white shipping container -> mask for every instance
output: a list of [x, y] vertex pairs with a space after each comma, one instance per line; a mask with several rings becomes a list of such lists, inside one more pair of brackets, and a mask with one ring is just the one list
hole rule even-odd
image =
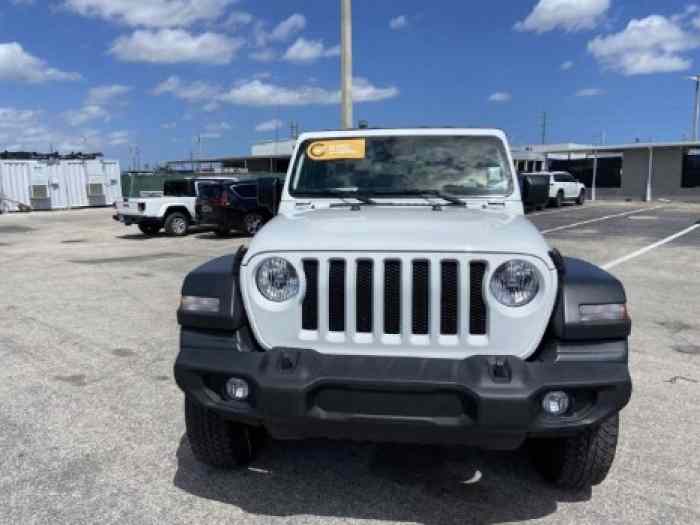
[[[106, 160], [72, 160], [60, 159], [38, 160], [0, 160], [0, 197], [23, 203], [35, 209], [64, 209], [94, 206], [109, 206], [122, 197], [121, 184], [121, 173], [118, 161]], [[15, 203], [3, 201], [3, 211], [17, 211], [18, 207]]]

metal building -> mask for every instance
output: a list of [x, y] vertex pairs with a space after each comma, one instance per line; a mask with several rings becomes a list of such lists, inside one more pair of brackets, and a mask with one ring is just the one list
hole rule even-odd
[[[648, 201], [661, 198], [695, 202], [700, 201], [700, 142], [672, 142], [644, 143], [638, 142], [629, 144], [593, 146], [580, 146], [569, 148], [552, 147], [543, 152], [548, 166], [553, 169], [570, 171], [589, 187], [592, 198], [627, 198]], [[615, 156], [619, 159], [617, 169], [601, 171], [601, 165]], [[578, 167], [581, 171], [580, 175], [576, 172]]]
[[74, 155], [68, 156], [6, 153], [0, 155], [0, 204], [4, 211], [17, 211], [19, 203], [41, 210], [65, 209], [96, 206], [109, 206], [122, 197], [120, 165], [118, 161], [102, 159], [99, 155]]

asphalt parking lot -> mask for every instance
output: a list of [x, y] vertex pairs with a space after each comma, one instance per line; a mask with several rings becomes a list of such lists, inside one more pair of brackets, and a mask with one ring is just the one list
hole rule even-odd
[[630, 406], [623, 413], [622, 436], [615, 465], [607, 481], [590, 492], [571, 494], [550, 488], [537, 477], [523, 454], [355, 444], [340, 442], [276, 443], [249, 468], [233, 472], [217, 472], [195, 462], [185, 438], [181, 395], [171, 376], [179, 336], [175, 316], [183, 276], [191, 269], [213, 257], [232, 252], [245, 238], [220, 239], [204, 231], [185, 238], [145, 238], [136, 230], [113, 222], [110, 209], [0, 216], [0, 523], [355, 523], [483, 524], [531, 520], [535, 523], [700, 523], [700, 253], [700, 204], [600, 202], [531, 214], [530, 219], [563, 254], [584, 258], [608, 268], [626, 284], [633, 321], [631, 368], [635, 389]]

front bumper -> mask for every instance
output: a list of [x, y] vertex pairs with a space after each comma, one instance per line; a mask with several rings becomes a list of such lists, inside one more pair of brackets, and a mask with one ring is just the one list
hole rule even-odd
[[[278, 349], [266, 352], [240, 352], [225, 344], [208, 336], [195, 337], [183, 331], [183, 344], [175, 365], [175, 380], [187, 396], [228, 419], [265, 427], [274, 438], [293, 439], [320, 437], [365, 441], [471, 445], [491, 449], [516, 449], [527, 437], [566, 435], [596, 424], [621, 410], [631, 398], [631, 381], [626, 362], [594, 362], [581, 359], [531, 362], [512, 357], [498, 358], [506, 364], [499, 369], [496, 358], [480, 356], [457, 360], [325, 355], [312, 350]], [[542, 395], [551, 390], [565, 390], [574, 397], [573, 407], [567, 415], [557, 418], [544, 414], [541, 408]], [[251, 397], [246, 403], [228, 400], [224, 394], [224, 382], [231, 377], [243, 378], [251, 384]]]

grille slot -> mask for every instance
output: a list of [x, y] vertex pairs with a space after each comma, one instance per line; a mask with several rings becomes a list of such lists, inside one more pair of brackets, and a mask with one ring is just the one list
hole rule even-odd
[[329, 280], [328, 284], [329, 300], [329, 331], [334, 332], [341, 332], [345, 331], [345, 280], [346, 266], [345, 261], [339, 260], [331, 260], [329, 268]]
[[371, 333], [373, 330], [373, 318], [374, 314], [373, 307], [373, 288], [374, 284], [373, 269], [373, 262], [370, 260], [361, 260], [357, 262], [356, 287], [356, 331], [359, 333]]
[[430, 303], [430, 268], [428, 260], [418, 260], [413, 262], [412, 313], [412, 333], [418, 335], [427, 335], [429, 331]]
[[458, 308], [459, 285], [459, 280], [458, 276], [459, 266], [456, 261], [443, 261], [441, 264], [441, 300], [440, 305], [441, 313], [440, 324], [441, 330], [441, 334], [448, 335], [457, 335], [458, 331], [459, 307]]
[[[487, 262], [482, 260], [427, 258], [386, 259], [378, 256], [374, 257], [340, 259], [336, 258], [302, 259], [306, 282], [306, 291], [301, 307], [301, 328], [306, 331], [315, 331], [321, 334], [350, 332], [363, 335], [362, 342], [366, 344], [375, 340], [369, 336], [430, 336], [430, 342], [414, 340], [414, 344], [455, 344], [440, 340], [439, 336], [456, 336], [461, 338], [488, 335], [488, 309], [483, 291], [487, 272]], [[404, 339], [378, 339], [378, 344], [398, 344]], [[336, 336], [328, 341], [341, 341]]]
[[470, 334], [475, 335], [485, 335], [487, 332], [487, 310], [483, 295], [484, 278], [486, 271], [486, 263], [482, 262], [470, 262], [470, 313], [469, 318]]
[[389, 334], [400, 334], [401, 324], [401, 262], [397, 260], [385, 261], [384, 294], [384, 333]]
[[302, 305], [302, 328], [305, 330], [318, 330], [318, 271], [319, 265], [318, 261], [312, 260], [303, 260], [303, 267], [306, 279], [306, 293]]

